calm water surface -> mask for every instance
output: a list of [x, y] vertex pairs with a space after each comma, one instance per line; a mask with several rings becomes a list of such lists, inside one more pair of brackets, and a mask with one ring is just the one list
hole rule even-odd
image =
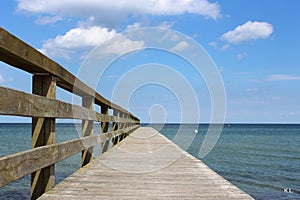
[[[231, 125], [229, 126], [225, 125], [220, 138], [214, 148], [202, 161], [218, 173], [237, 186], [252, 196], [256, 199], [300, 199], [300, 125]], [[199, 125], [198, 132], [193, 142], [187, 150], [193, 156], [198, 157], [200, 147], [207, 131], [208, 125]], [[172, 141], [179, 125], [167, 125], [160, 131]], [[195, 131], [189, 129], [190, 125], [185, 125], [186, 131], [192, 133]], [[295, 193], [291, 194], [283, 191], [289, 188]]]

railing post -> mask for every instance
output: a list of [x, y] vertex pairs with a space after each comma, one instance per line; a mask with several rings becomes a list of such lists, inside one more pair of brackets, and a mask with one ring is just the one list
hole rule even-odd
[[[55, 118], [42, 118], [32, 117], [32, 148], [53, 144], [55, 143]], [[32, 173], [31, 178], [31, 199], [36, 199], [54, 186], [55, 176], [55, 164], [44, 168]], [[50, 75], [34, 75], [33, 78], [32, 89], [32, 93], [38, 95], [43, 96], [54, 99], [56, 98], [56, 78]]]
[[[102, 133], [106, 133], [108, 131], [109, 123], [110, 122], [101, 122], [101, 125]], [[102, 153], [106, 152], [108, 149], [109, 144], [109, 140], [108, 140], [102, 144]], [[101, 108], [101, 114], [108, 115], [108, 106], [104, 105], [102, 105]]]
[[[126, 121], [125, 124], [124, 128], [128, 128], [128, 116], [129, 118], [128, 113], [126, 113], [125, 116]], [[127, 137], [128, 133], [127, 131], [125, 134], [124, 132], [124, 138], [122, 139], [125, 139]]]
[[[89, 136], [94, 134], [94, 132], [93, 121], [86, 120], [82, 120], [82, 136], [84, 137]], [[93, 147], [89, 147], [91, 148], [85, 149], [82, 152], [82, 166], [84, 166], [90, 162], [92, 158], [93, 154]], [[89, 96], [86, 96], [82, 97], [82, 106], [87, 108], [91, 110], [94, 110], [94, 98]]]
[[[114, 145], [116, 145], [118, 143], [119, 137], [120, 136], [116, 136], [116, 137], [112, 139], [113, 146]], [[118, 129], [118, 122], [113, 122], [113, 131], [119, 130]], [[119, 113], [118, 110], [114, 109], [113, 110], [113, 116], [119, 117]]]
[[[125, 123], [126, 118], [126, 114], [122, 112], [121, 115], [123, 121], [124, 119], [124, 121], [120, 123], [121, 127], [121, 129], [125, 129], [126, 127], [126, 121]], [[125, 137], [125, 133], [124, 133], [120, 135], [119, 141], [122, 141]]]

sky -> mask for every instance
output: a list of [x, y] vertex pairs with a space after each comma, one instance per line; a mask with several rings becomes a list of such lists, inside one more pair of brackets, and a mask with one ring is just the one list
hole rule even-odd
[[[148, 0], [141, 1], [133, 0], [108, 1], [104, 0], [66, 0], [62, 1], [52, 0], [13, 0], [3, 2], [0, 8], [0, 26], [40, 51], [63, 66], [69, 71], [87, 83], [105, 97], [131, 111], [144, 122], [198, 122], [202, 123], [223, 121], [227, 123], [300, 123], [300, 55], [300, 21], [300, 1], [296, 0]], [[14, 68], [4, 63], [0, 63], [0, 85], [31, 93], [31, 75]], [[78, 104], [69, 93], [57, 89], [57, 99]], [[31, 119], [0, 116], [1, 122], [25, 122]]]

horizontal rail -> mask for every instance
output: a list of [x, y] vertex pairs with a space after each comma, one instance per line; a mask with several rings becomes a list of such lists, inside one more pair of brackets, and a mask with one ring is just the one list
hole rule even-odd
[[56, 163], [81, 151], [84, 149], [92, 147], [96, 145], [104, 142], [125, 133], [135, 130], [139, 126], [137, 125], [115, 131], [109, 132], [102, 134], [89, 136], [60, 143], [39, 147], [29, 150], [18, 153], [0, 158], [0, 187], [1, 187], [11, 182], [23, 177], [40, 169]]
[[115, 109], [128, 114], [133, 118], [138, 120], [138, 118], [133, 115], [126, 110], [119, 106], [113, 103], [106, 99], [94, 90], [78, 79], [72, 74], [65, 69], [57, 63], [47, 57], [34, 48], [17, 38], [2, 28], [0, 26], [0, 60], [10, 65], [28, 72], [32, 74], [46, 73], [47, 74], [52, 75], [58, 78], [57, 85], [62, 88], [70, 92], [78, 95], [82, 97], [85, 96], [90, 96], [95, 98], [95, 103], [98, 105], [105, 105], [112, 109]]
[[93, 121], [104, 122], [112, 122], [133, 123], [137, 123], [139, 121], [128, 118], [123, 118], [115, 116], [104, 115], [86, 108], [61, 101], [23, 92], [3, 87], [0, 86], [0, 92], [1, 96], [0, 101], [0, 115], [8, 115], [30, 117], [56, 118], [89, 120]]

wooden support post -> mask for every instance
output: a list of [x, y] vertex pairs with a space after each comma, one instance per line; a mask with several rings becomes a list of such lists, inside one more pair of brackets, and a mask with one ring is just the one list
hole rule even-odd
[[[125, 127], [126, 128], [128, 128], [130, 126], [129, 122], [126, 122]], [[126, 138], [129, 134], [127, 131], [124, 135], [124, 138]], [[126, 114], [126, 120], [129, 120], [129, 116], [130, 115]]]
[[[94, 134], [94, 128], [93, 126], [94, 122], [92, 121], [86, 120], [82, 120], [82, 136], [84, 137], [89, 136]], [[84, 166], [90, 162], [92, 158], [93, 154], [93, 147], [89, 147], [91, 148], [85, 149], [82, 152], [82, 166]], [[94, 110], [94, 98], [89, 96], [85, 96], [83, 97], [82, 98], [82, 106], [92, 110]]]
[[[113, 146], [114, 145], [116, 145], [118, 143], [119, 137], [120, 136], [116, 136], [116, 137], [112, 139]], [[113, 131], [119, 130], [118, 129], [118, 122], [113, 122]], [[114, 109], [113, 110], [113, 115], [118, 117], [119, 115], [119, 114], [118, 110]]]
[[[126, 128], [126, 122], [122, 122], [121, 124], [120, 122], [121, 128], [122, 129]], [[125, 133], [124, 133], [120, 135], [120, 137], [119, 141], [122, 141], [124, 139]], [[121, 117], [122, 117], [124, 121], [126, 118], [125, 116], [127, 115], [125, 113], [121, 113]]]
[[[102, 133], [106, 133], [108, 131], [109, 123], [110, 122], [101, 122], [101, 125]], [[109, 144], [109, 140], [105, 142], [102, 145], [102, 153], [106, 152], [108, 150]], [[103, 106], [105, 105], [101, 106], [101, 114], [109, 115], [108, 114], [108, 106]]]
[[[32, 148], [53, 144], [55, 143], [55, 118], [42, 118], [32, 117]], [[54, 164], [47, 167], [41, 169], [31, 174], [31, 199], [36, 199], [54, 186], [55, 178], [55, 166]], [[34, 75], [33, 78], [32, 89], [32, 93], [37, 95], [44, 96], [48, 98], [55, 99], [56, 97], [56, 78], [50, 75]]]
[[[119, 129], [123, 129], [123, 122], [119, 122]], [[120, 134], [118, 140], [119, 138], [118, 142], [120, 142], [122, 140], [123, 134]], [[119, 112], [119, 117], [123, 119], [123, 113], [121, 112]]]

